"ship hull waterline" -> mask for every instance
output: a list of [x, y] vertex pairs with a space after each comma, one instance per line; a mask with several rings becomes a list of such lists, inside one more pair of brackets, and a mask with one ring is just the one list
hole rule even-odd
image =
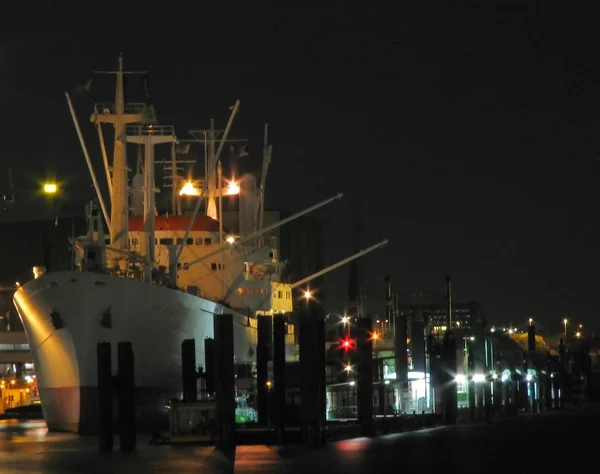
[[[14, 302], [23, 324], [32, 352], [44, 418], [50, 430], [95, 434], [98, 429], [97, 374], [97, 342], [111, 342], [112, 373], [117, 374], [117, 342], [132, 342], [135, 362], [136, 414], [138, 426], [151, 430], [164, 429], [168, 419], [167, 401], [181, 397], [181, 341], [192, 338], [196, 340], [196, 364], [205, 367], [204, 338], [213, 338], [214, 318], [225, 312], [234, 314], [234, 353], [236, 362], [249, 361], [255, 352], [255, 329], [250, 328], [246, 316], [206, 299], [174, 289], [99, 273], [77, 272], [73, 271], [46, 274], [27, 283], [15, 293]], [[64, 326], [58, 329], [53, 325], [51, 315], [54, 311]]]

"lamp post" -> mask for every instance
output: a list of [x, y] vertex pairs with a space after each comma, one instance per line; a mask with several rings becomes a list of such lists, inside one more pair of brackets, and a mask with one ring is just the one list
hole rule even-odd
[[564, 326], [564, 335], [565, 345], [567, 341], [567, 325], [568, 321], [566, 318], [563, 320]]

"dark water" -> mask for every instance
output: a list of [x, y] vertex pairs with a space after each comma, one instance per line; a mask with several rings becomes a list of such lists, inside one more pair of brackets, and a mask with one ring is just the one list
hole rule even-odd
[[[522, 415], [516, 419], [497, 421], [491, 424], [469, 424], [367, 439], [362, 438], [332, 443], [318, 450], [287, 447], [280, 450], [263, 446], [242, 446], [237, 448], [234, 472], [239, 473], [293, 473], [314, 474], [392, 472], [446, 474], [451, 472], [470, 473], [497, 472], [537, 474], [541, 472], [576, 471], [596, 472], [600, 470], [600, 447], [596, 441], [600, 419], [600, 405], [565, 412], [526, 416]], [[108, 454], [98, 453], [96, 440], [92, 438], [79, 438], [73, 435], [48, 433], [43, 422], [21, 423], [2, 421], [0, 425], [0, 469], [1, 473], [20, 472], [59, 473], [86, 472], [118, 473], [149, 472], [182, 474], [190, 472], [233, 473], [232, 465], [212, 448], [193, 446], [150, 446], [142, 435], [138, 440], [138, 450], [131, 454], [120, 454], [116, 446], [115, 452]]]

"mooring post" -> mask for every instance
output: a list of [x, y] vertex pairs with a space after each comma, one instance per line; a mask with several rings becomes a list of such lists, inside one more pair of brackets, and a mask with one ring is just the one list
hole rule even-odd
[[326, 441], [326, 408], [327, 404], [326, 383], [326, 353], [325, 349], [326, 345], [325, 328], [325, 315], [322, 307], [320, 305], [317, 315], [317, 339], [318, 343], [317, 348], [317, 353], [318, 359], [317, 366], [319, 378], [319, 436], [319, 446], [324, 445]]
[[320, 390], [321, 378], [319, 374], [319, 368], [320, 359], [318, 346], [319, 342], [317, 318], [318, 312], [316, 308], [317, 303], [309, 297], [306, 301], [305, 313], [300, 316], [300, 329], [299, 340], [301, 383], [301, 407], [302, 435], [304, 444], [314, 447], [319, 446], [322, 441], [321, 426], [320, 399], [321, 401]]
[[197, 381], [195, 345], [195, 339], [185, 339], [181, 345], [182, 378], [183, 402], [188, 403], [192, 403], [197, 401]]
[[278, 314], [273, 316], [273, 365], [274, 379], [273, 381], [274, 389], [272, 409], [273, 419], [273, 425], [275, 428], [279, 444], [283, 444], [285, 425], [284, 415], [285, 411], [285, 394], [286, 390], [285, 381], [285, 347], [286, 323], [284, 315]]
[[214, 315], [214, 326], [216, 357], [215, 379], [218, 435], [218, 447], [228, 454], [235, 447], [235, 389], [234, 366], [233, 333], [233, 316], [229, 314]]
[[215, 372], [216, 368], [215, 351], [215, 339], [211, 338], [207, 338], [204, 340], [205, 356], [205, 374], [206, 379], [205, 388], [206, 394], [208, 398], [213, 398], [215, 393]]
[[135, 410], [134, 387], [134, 355], [131, 342], [118, 342], [118, 391], [119, 413], [119, 425], [120, 447], [120, 452], [131, 452], [135, 449], [136, 445]]
[[457, 420], [457, 401], [456, 382], [453, 375], [456, 371], [457, 362], [456, 347], [456, 339], [453, 331], [447, 331], [444, 337], [443, 353], [443, 363], [445, 384], [444, 385], [444, 424], [456, 424]]
[[357, 353], [358, 357], [357, 372], [357, 392], [358, 420], [361, 427], [362, 436], [373, 436], [373, 361], [372, 357], [373, 349], [373, 344], [372, 321], [368, 318], [359, 318], [357, 322], [358, 329], [357, 334]]
[[270, 359], [270, 355], [273, 329], [271, 316], [258, 316], [257, 327], [257, 348], [256, 352], [257, 364], [257, 401], [258, 423], [263, 426], [269, 425], [269, 418], [270, 412], [269, 408], [270, 386], [273, 382], [268, 380], [268, 363]]
[[111, 344], [108, 342], [99, 342], [97, 345], [97, 362], [98, 384], [98, 409], [99, 431], [99, 447], [101, 452], [110, 452], [113, 448], [113, 432], [114, 428], [113, 415], [113, 389], [111, 351]]

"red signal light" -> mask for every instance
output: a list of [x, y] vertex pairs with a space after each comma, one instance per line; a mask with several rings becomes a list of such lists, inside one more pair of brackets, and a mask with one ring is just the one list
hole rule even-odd
[[346, 352], [351, 349], [353, 348], [353, 344], [351, 340], [347, 337], [344, 339], [340, 340], [340, 347], [346, 351]]

